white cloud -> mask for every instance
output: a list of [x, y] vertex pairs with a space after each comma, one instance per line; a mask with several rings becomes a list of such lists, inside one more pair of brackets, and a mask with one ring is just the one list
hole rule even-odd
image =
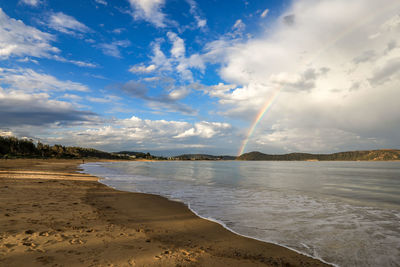
[[78, 66], [81, 67], [95, 68], [98, 67], [96, 64], [88, 62], [81, 61], [77, 60], [73, 60], [67, 59], [61, 56], [55, 55], [54, 55], [49, 58], [56, 60], [60, 62], [65, 62], [73, 64]]
[[185, 45], [183, 39], [182, 39], [176, 34], [172, 32], [168, 32], [167, 35], [170, 41], [173, 45], [170, 52], [171, 52], [171, 55], [176, 58], [180, 58], [185, 56]]
[[142, 19], [149, 22], [153, 24], [157, 27], [164, 27], [166, 26], [165, 21], [165, 15], [166, 14], [162, 13], [161, 9], [165, 2], [165, 0], [129, 0], [129, 2], [134, 11], [133, 15], [135, 19]]
[[230, 36], [234, 38], [241, 37], [243, 34], [245, 30], [246, 26], [244, 22], [240, 19], [238, 19], [232, 27], [232, 32], [228, 34]]
[[41, 31], [33, 27], [25, 25], [22, 21], [9, 18], [0, 7], [0, 59], [6, 59], [12, 56], [25, 57], [23, 56], [44, 57], [48, 58], [52, 55], [59, 52], [58, 48], [52, 46], [50, 43], [55, 39], [53, 35]]
[[50, 15], [49, 22], [48, 26], [53, 29], [60, 32], [72, 35], [78, 35], [84, 33], [91, 31], [90, 30], [87, 26], [80, 22], [75, 19], [75, 18], [65, 14], [61, 12], [57, 12]]
[[84, 146], [109, 148], [114, 151], [119, 148], [125, 150], [145, 150], [152, 149], [161, 150], [165, 149], [174, 150], [184, 148], [190, 149], [197, 148], [211, 147], [215, 146], [214, 141], [220, 142], [225, 137], [230, 134], [231, 125], [225, 123], [211, 122], [204, 121], [193, 124], [188, 122], [180, 121], [154, 120], [142, 119], [135, 116], [125, 119], [118, 119], [100, 127], [99, 126], [93, 127], [88, 126], [86, 129], [81, 129], [77, 131], [63, 131], [52, 135], [59, 135], [58, 142], [63, 141], [63, 143], [70, 143], [75, 145], [86, 144]]
[[[172, 47], [170, 51], [171, 56], [170, 61], [171, 63], [175, 65], [177, 71], [181, 74], [182, 78], [189, 81], [193, 80], [192, 72], [188, 69], [191, 67], [198, 66], [198, 62], [201, 58], [192, 58], [192, 60], [188, 60], [185, 56], [186, 51], [185, 47], [184, 40], [181, 38], [176, 34], [172, 32], [167, 32], [167, 36], [172, 44]], [[193, 65], [190, 63], [194, 63]]]
[[10, 69], [0, 68], [0, 85], [4, 85], [3, 88], [10, 88], [10, 90], [15, 90], [22, 91], [26, 93], [31, 92], [48, 92], [50, 93], [54, 91], [79, 91], [86, 92], [90, 89], [85, 85], [76, 82], [68, 81], [61, 81], [53, 76], [47, 74], [39, 73], [31, 69]]
[[261, 18], [265, 18], [269, 12], [269, 9], [265, 9], [261, 14], [260, 16]]
[[207, 24], [207, 20], [199, 15], [199, 10], [196, 1], [192, 0], [186, 0], [187, 2], [190, 6], [190, 12], [193, 16], [196, 22], [198, 28], [204, 28]]
[[20, 0], [19, 3], [21, 3], [32, 6], [36, 7], [37, 6], [42, 3], [41, 2], [40, 0]]
[[60, 98], [64, 99], [68, 99], [74, 101], [78, 101], [82, 100], [82, 97], [78, 95], [72, 94], [65, 94]]
[[107, 6], [107, 2], [104, 0], [95, 0], [96, 3], [101, 4]]
[[[398, 146], [400, 127], [400, 117], [397, 103], [392, 99], [400, 99], [400, 91], [395, 89], [400, 82], [400, 48], [395, 41], [400, 31], [399, 15], [400, 8], [396, 0], [375, 1], [371, 0], [356, 0], [352, 1], [338, 0], [302, 0], [293, 2], [266, 34], [244, 41], [232, 40], [222, 38], [207, 45], [203, 57], [208, 61], [222, 64], [219, 73], [227, 84], [237, 84], [236, 89], [224, 84], [203, 89], [206, 93], [218, 99], [221, 113], [235, 118], [240, 117], [250, 122], [261, 109], [271, 101], [268, 111], [259, 124], [249, 144], [254, 149], [285, 147], [289, 151], [301, 149], [305, 151], [322, 152], [364, 147], [369, 149], [375, 146]], [[344, 142], [340, 142], [335, 136], [341, 137]], [[236, 28], [240, 28], [240, 22], [236, 22]], [[303, 144], [301, 148], [295, 144]], [[264, 142], [257, 142], [263, 138]]]
[[192, 68], [200, 70], [202, 73], [205, 69], [205, 64], [204, 57], [198, 54], [193, 54], [189, 57], [186, 57], [186, 52], [185, 43], [183, 39], [179, 37], [176, 33], [172, 32], [167, 32], [168, 39], [172, 45], [170, 52], [170, 57], [167, 57], [161, 49], [161, 44], [162, 40], [158, 40], [152, 44], [153, 48], [153, 54], [151, 57], [151, 62], [158, 70], [163, 71], [169, 72], [173, 70], [177, 71], [180, 75], [183, 80], [189, 81], [193, 81], [193, 76], [191, 70]]
[[245, 29], [245, 25], [241, 19], [240, 19], [236, 20], [236, 21], [232, 28], [236, 30], [241, 30], [241, 31]]
[[97, 65], [93, 63], [87, 62], [76, 60], [67, 60], [67, 62], [74, 64], [80, 67], [96, 68], [97, 66]]
[[130, 68], [129, 71], [133, 73], [150, 73], [156, 70], [156, 66], [153, 64], [146, 66], [142, 64], [137, 64], [139, 65], [135, 65]]
[[185, 87], [180, 87], [182, 88], [175, 89], [170, 91], [168, 95], [169, 99], [174, 100], [179, 100], [185, 98], [191, 92], [189, 88]]
[[195, 123], [193, 127], [173, 137], [174, 138], [178, 139], [192, 137], [194, 136], [208, 139], [211, 138], [215, 137], [217, 135], [226, 133], [227, 130], [231, 129], [231, 125], [227, 123], [210, 122], [202, 121], [201, 122]]
[[[131, 71], [138, 72], [142, 71], [142, 72], [146, 73], [147, 68], [153, 65], [155, 70], [156, 69], [163, 72], [170, 72], [174, 70], [180, 74], [182, 79], [188, 81], [192, 81], [193, 77], [192, 73], [190, 69], [194, 68], [200, 70], [202, 73], [205, 69], [205, 62], [202, 55], [197, 54], [193, 54], [189, 57], [186, 57], [186, 52], [185, 43], [183, 39], [179, 37], [176, 33], [172, 32], [167, 32], [167, 36], [172, 46], [169, 52], [169, 58], [161, 49], [161, 44], [162, 40], [157, 40], [154, 42], [152, 44], [153, 55], [151, 57], [151, 64], [147, 67], [143, 64], [135, 65]], [[153, 67], [151, 67], [152, 71]]]
[[124, 28], [117, 28], [112, 31], [112, 32], [116, 34], [120, 34], [127, 29]]
[[61, 51], [56, 47], [51, 46], [51, 41], [55, 41], [55, 37], [48, 33], [43, 32], [33, 27], [25, 25], [22, 21], [9, 18], [0, 7], [0, 59], [7, 59], [12, 56], [21, 58], [16, 60], [23, 62], [29, 62], [38, 63], [37, 60], [31, 59], [28, 57], [47, 58], [63, 62], [71, 63], [81, 67], [88, 67], [93, 68], [98, 66], [93, 63], [86, 62], [79, 60], [70, 60], [58, 55]]
[[61, 12], [57, 12], [50, 15], [49, 22], [48, 26], [53, 29], [69, 35], [77, 35], [83, 33], [89, 32], [90, 30], [87, 26], [78, 21], [73, 17], [65, 14]]
[[202, 28], [206, 26], [207, 22], [207, 21], [206, 19], [202, 19], [197, 17], [195, 17], [197, 21], [197, 26], [200, 28]]
[[118, 58], [122, 58], [121, 57], [120, 47], [125, 48], [131, 45], [130, 41], [126, 40], [121, 40], [119, 41], [115, 41], [111, 43], [103, 43], [96, 46], [101, 49], [105, 55], [107, 55]]
[[167, 70], [172, 70], [171, 62], [170, 61], [165, 55], [162, 51], [159, 42], [154, 42], [153, 44], [152, 51], [153, 49], [153, 54], [151, 57], [151, 62], [159, 69], [169, 71]]
[[28, 57], [24, 57], [24, 58], [17, 59], [18, 62], [31, 62], [37, 64], [38, 64], [38, 61], [34, 59]]

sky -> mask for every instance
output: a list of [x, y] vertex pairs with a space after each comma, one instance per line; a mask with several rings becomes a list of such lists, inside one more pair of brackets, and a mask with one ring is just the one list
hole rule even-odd
[[26, 0], [0, 0], [0, 134], [31, 138], [45, 143], [91, 147], [111, 152], [123, 150], [150, 152], [160, 155], [175, 155], [183, 153], [200, 153], [237, 155], [244, 152], [257, 151], [271, 154], [295, 152], [325, 153], [366, 149], [400, 148], [400, 2], [396, 0], [306, 0], [289, 1], [261, 0], [88, 0], [84, 1]]

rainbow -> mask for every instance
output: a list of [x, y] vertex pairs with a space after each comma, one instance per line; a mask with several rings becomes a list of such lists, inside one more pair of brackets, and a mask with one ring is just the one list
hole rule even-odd
[[271, 107], [275, 101], [275, 100], [278, 96], [280, 91], [281, 91], [279, 87], [278, 89], [274, 91], [270, 98], [267, 99], [263, 106], [260, 110], [257, 115], [254, 119], [249, 130], [246, 135], [246, 138], [244, 139], [238, 152], [238, 156], [239, 156], [243, 153], [248, 142], [258, 124], [261, 120], [261, 119], [264, 115]]
[[[369, 22], [386, 12], [394, 9], [400, 6], [400, 2], [396, 2], [392, 5], [385, 6], [379, 10], [374, 12], [374, 14], [370, 16], [366, 16], [364, 19], [357, 21], [350, 27], [341, 32], [323, 45], [313, 56], [303, 64], [298, 64], [304, 66], [309, 64], [323, 52], [326, 51], [336, 43], [345, 37]], [[243, 140], [238, 152], [238, 156], [244, 153], [246, 147], [258, 124], [262, 118], [270, 109], [282, 89], [283, 88], [277, 88], [273, 93], [271, 97], [267, 99], [265, 103], [259, 111], [253, 121], [248, 131], [244, 140]]]

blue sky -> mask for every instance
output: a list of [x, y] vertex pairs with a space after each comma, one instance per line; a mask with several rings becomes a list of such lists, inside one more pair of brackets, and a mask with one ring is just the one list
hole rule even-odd
[[[259, 150], [268, 153], [282, 153], [298, 151], [321, 153], [356, 149], [399, 148], [400, 113], [398, 108], [399, 90], [400, 50], [398, 41], [400, 34], [400, 5], [395, 0], [385, 0], [379, 3], [371, 0], [232, 1], [158, 0], [99, 0], [77, 1], [28, 0], [10, 1], [0, 0], [0, 127], [1, 135], [14, 135], [52, 143], [86, 146], [112, 151], [124, 150], [149, 151], [165, 155], [189, 152], [197, 153], [236, 154], [244, 141], [248, 141], [245, 151]], [[248, 133], [257, 115], [267, 103], [271, 103], [252, 134]]]

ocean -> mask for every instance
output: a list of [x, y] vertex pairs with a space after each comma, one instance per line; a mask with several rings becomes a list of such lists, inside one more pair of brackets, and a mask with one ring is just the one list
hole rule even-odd
[[235, 233], [284, 246], [299, 252], [339, 266], [400, 266], [400, 162], [305, 162], [261, 161], [257, 162], [241, 161], [167, 161], [145, 162], [134, 161], [130, 162], [90, 163], [81, 165], [85, 172], [105, 178], [99, 182], [120, 190], [156, 194], [184, 203], [199, 216], [218, 222]]

